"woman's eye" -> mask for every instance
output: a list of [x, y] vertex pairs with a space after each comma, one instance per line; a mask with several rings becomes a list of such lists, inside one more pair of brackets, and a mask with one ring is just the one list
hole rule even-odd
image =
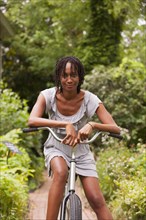
[[64, 73], [63, 76], [63, 78], [67, 78], [68, 76], [68, 75]]
[[78, 76], [78, 74], [76, 73], [72, 73], [71, 76], [72, 77], [74, 78]]
[[63, 75], [62, 73], [62, 77], [65, 79], [69, 77], [70, 75], [71, 78], [75, 78], [79, 76], [78, 75], [77, 73], [73, 73], [69, 74], [64, 73]]

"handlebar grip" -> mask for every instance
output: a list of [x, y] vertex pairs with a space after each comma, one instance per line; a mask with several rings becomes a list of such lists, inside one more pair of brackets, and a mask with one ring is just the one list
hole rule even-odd
[[124, 138], [119, 134], [111, 133], [107, 135], [121, 140]]
[[34, 132], [34, 131], [38, 131], [39, 129], [35, 127], [36, 128], [25, 128], [23, 129], [23, 133]]

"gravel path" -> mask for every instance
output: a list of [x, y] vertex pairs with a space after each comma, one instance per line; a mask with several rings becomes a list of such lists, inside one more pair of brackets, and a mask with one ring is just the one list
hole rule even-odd
[[[35, 191], [29, 194], [29, 215], [28, 219], [31, 220], [45, 220], [47, 206], [47, 202], [48, 192], [50, 186], [51, 180], [52, 179], [48, 178], [47, 174], [45, 171], [44, 176], [45, 180], [41, 187]], [[83, 220], [96, 220], [96, 216], [95, 215], [89, 206], [89, 205], [84, 195], [84, 193], [81, 187], [79, 182], [77, 180], [76, 193], [78, 194], [82, 201], [83, 213]]]

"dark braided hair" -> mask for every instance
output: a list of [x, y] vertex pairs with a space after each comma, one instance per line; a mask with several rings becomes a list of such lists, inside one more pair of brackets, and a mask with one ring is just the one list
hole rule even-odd
[[71, 56], [67, 56], [65, 57], [64, 57], [60, 59], [56, 62], [55, 77], [55, 82], [58, 89], [62, 92], [61, 82], [60, 81], [60, 77], [61, 73], [64, 73], [65, 71], [66, 65], [68, 62], [71, 63], [71, 68], [75, 68], [73, 69], [78, 73], [79, 77], [79, 83], [77, 89], [78, 94], [80, 91], [81, 86], [84, 80], [84, 68], [82, 64], [78, 58]]

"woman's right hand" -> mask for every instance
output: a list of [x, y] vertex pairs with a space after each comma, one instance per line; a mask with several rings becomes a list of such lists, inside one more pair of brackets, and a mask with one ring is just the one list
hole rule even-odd
[[68, 123], [65, 128], [66, 128], [66, 135], [64, 139], [63, 138], [62, 143], [68, 145], [72, 147], [75, 147], [77, 143], [77, 134], [73, 125], [74, 124]]

